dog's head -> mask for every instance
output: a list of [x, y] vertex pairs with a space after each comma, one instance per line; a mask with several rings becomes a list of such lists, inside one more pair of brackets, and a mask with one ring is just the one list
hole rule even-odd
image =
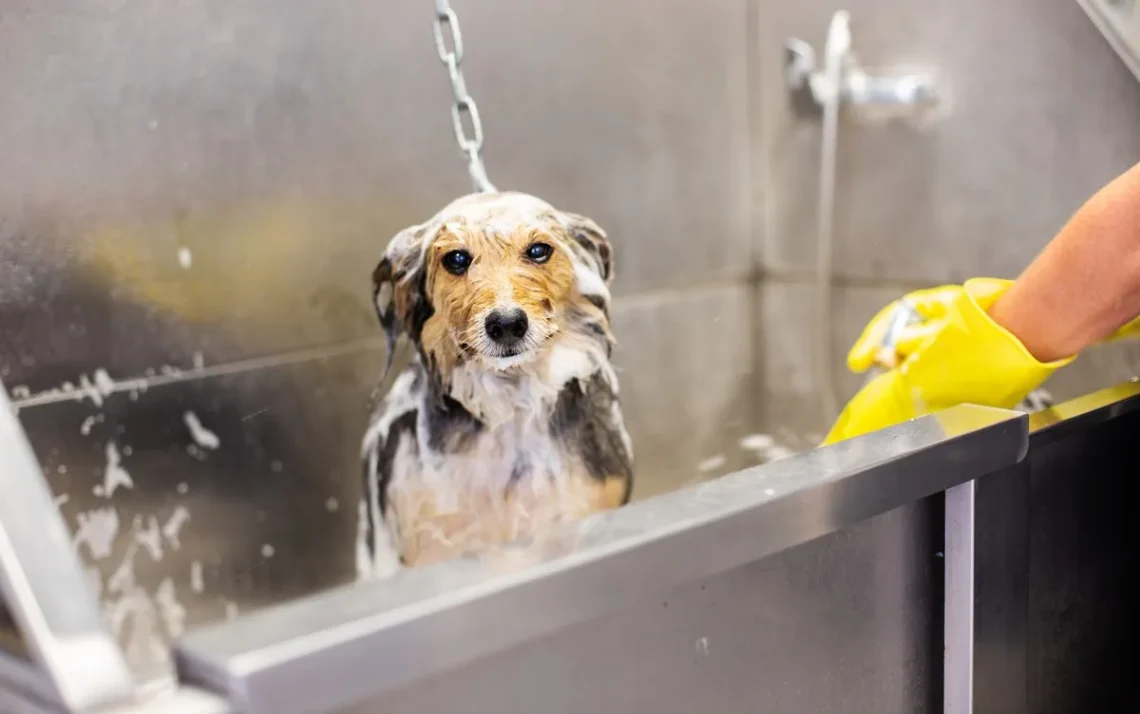
[[612, 340], [608, 327], [609, 287], [613, 273], [612, 252], [605, 233], [589, 218], [557, 210], [535, 197], [518, 193], [468, 195], [450, 204], [428, 222], [405, 229], [392, 240], [372, 276], [375, 305], [389, 342], [389, 353], [402, 332], [417, 344], [429, 367], [445, 383], [455, 365], [472, 361], [489, 370], [507, 371], [536, 359], [563, 335], [570, 336], [587, 329], [608, 342]]

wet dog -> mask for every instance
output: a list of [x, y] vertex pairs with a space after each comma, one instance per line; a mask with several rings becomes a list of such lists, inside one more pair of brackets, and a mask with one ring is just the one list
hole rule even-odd
[[389, 368], [397, 338], [406, 334], [416, 354], [374, 410], [362, 447], [365, 484], [361, 518], [373, 574], [385, 574], [401, 566], [417, 566], [494, 547], [521, 538], [538, 536], [551, 526], [626, 504], [632, 488], [632, 449], [618, 401], [618, 381], [609, 360], [614, 342], [609, 320], [613, 256], [606, 234], [589, 218], [557, 210], [535, 197], [514, 192], [461, 197], [427, 222], [401, 231], [391, 242], [373, 274], [373, 300], [388, 342]]

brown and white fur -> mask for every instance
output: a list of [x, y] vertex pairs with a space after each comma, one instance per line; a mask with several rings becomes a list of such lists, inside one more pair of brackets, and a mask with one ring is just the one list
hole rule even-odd
[[542, 532], [551, 526], [625, 504], [631, 493], [633, 454], [618, 400], [618, 381], [609, 360], [614, 341], [609, 322], [612, 252], [605, 233], [589, 218], [557, 210], [535, 197], [519, 193], [493, 193], [461, 197], [425, 223], [405, 229], [392, 240], [373, 275], [374, 301], [388, 340], [389, 364], [398, 337], [404, 333], [415, 347], [415, 356], [374, 411], [363, 444], [364, 487], [363, 526], [373, 574], [388, 574], [402, 565], [416, 566], [487, 549]]

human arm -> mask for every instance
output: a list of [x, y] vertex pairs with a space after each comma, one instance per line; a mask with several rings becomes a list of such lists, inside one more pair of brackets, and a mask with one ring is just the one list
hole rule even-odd
[[1081, 207], [1058, 234], [989, 310], [989, 315], [1018, 339], [1034, 357], [1045, 363], [1077, 354], [1109, 336], [1140, 313], [1140, 163], [1103, 188]]
[[846, 406], [824, 443], [832, 443], [960, 403], [971, 403], [1011, 408], [1083, 349], [1101, 341], [1140, 333], [1140, 320], [1124, 323], [1140, 314], [1140, 166], [1136, 166], [1102, 189], [1083, 206], [1016, 281], [979, 278], [962, 284], [917, 291], [904, 298], [920, 318], [904, 329], [887, 353], [881, 347], [898, 305], [885, 307], [868, 325], [848, 355], [848, 366], [857, 373], [876, 365], [890, 369], [870, 380]]

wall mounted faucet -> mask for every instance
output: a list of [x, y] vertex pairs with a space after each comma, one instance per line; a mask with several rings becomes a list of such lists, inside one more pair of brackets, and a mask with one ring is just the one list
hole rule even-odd
[[891, 117], [912, 116], [934, 107], [939, 100], [933, 77], [924, 73], [897, 73], [871, 74], [861, 66], [852, 50], [849, 15], [841, 10], [833, 18], [825, 47], [824, 67], [817, 68], [816, 54], [812, 46], [803, 40], [791, 38], [786, 41], [784, 51], [784, 77], [791, 96], [792, 106], [797, 115], [820, 116], [825, 105], [837, 92], [840, 103], [865, 113]]

